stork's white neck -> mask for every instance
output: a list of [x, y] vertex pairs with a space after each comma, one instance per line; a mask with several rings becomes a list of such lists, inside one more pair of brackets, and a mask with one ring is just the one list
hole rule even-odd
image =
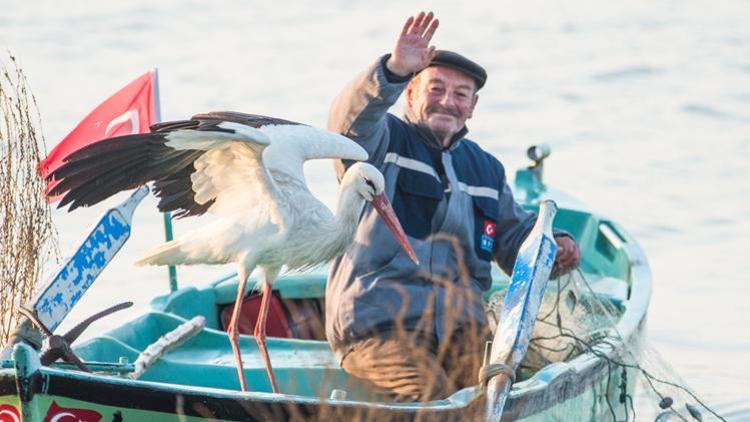
[[337, 235], [334, 241], [336, 245], [334, 250], [341, 252], [352, 242], [355, 233], [358, 226], [360, 215], [365, 204], [365, 200], [357, 191], [352, 184], [341, 184], [335, 219], [336, 221], [336, 231]]
[[324, 221], [313, 215], [309, 216], [315, 220], [315, 230], [307, 235], [310, 239], [301, 239], [300, 236], [306, 231], [302, 230], [295, 233], [298, 241], [287, 247], [286, 251], [292, 259], [285, 263], [291, 269], [306, 269], [312, 263], [317, 264], [327, 262], [343, 253], [353, 240], [358, 224], [358, 220], [365, 201], [363, 197], [350, 184], [348, 190], [345, 184], [339, 190], [337, 209], [335, 216], [328, 212], [329, 218]]
[[330, 158], [337, 159], [366, 160], [368, 156], [363, 148], [344, 136], [327, 131], [304, 125], [268, 125], [262, 127], [262, 132], [272, 139], [271, 144], [263, 151], [263, 158], [268, 168], [283, 172], [304, 182], [303, 165], [306, 160]]

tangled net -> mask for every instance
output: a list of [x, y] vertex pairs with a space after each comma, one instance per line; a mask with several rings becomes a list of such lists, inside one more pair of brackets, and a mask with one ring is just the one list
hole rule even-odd
[[[550, 281], [540, 308], [526, 355], [521, 365], [521, 375], [527, 377], [551, 363], [569, 361], [585, 352], [591, 353], [604, 361], [607, 366], [606, 387], [602, 393], [612, 421], [621, 422], [636, 420], [636, 406], [628, 388], [628, 377], [635, 377], [635, 381], [641, 384], [644, 399], [640, 406], [639, 413], [660, 412], [656, 420], [672, 420], [691, 421], [704, 419], [700, 411], [705, 410], [718, 420], [726, 420], [693, 392], [672, 368], [645, 341], [636, 339], [626, 340], [616, 328], [617, 322], [623, 311], [611, 302], [597, 296], [583, 271], [577, 270]], [[490, 298], [489, 311], [494, 315], [499, 315], [505, 292], [501, 291]], [[616, 355], [609, 355], [608, 351], [618, 350], [622, 351]], [[612, 376], [618, 372], [617, 380]]]
[[44, 198], [44, 181], [37, 175], [37, 166], [45, 149], [43, 136], [38, 128], [41, 124], [36, 100], [30, 90], [25, 76], [12, 55], [8, 52], [10, 67], [0, 60], [0, 167], [0, 347], [4, 347], [19, 321], [18, 307], [31, 299], [46, 262], [57, 256], [56, 232], [52, 223], [50, 208]]

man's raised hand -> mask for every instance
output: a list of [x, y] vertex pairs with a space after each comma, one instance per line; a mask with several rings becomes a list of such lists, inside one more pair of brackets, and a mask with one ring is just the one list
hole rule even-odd
[[559, 235], [554, 237], [558, 248], [556, 253], [555, 262], [550, 279], [554, 279], [561, 275], [568, 273], [580, 264], [580, 250], [576, 240], [564, 235]]
[[435, 47], [430, 45], [430, 41], [436, 30], [439, 24], [438, 20], [433, 18], [433, 12], [426, 13], [420, 12], [417, 16], [408, 18], [397, 40], [396, 44], [386, 65], [390, 71], [399, 76], [406, 76], [424, 69], [430, 62], [435, 54]]

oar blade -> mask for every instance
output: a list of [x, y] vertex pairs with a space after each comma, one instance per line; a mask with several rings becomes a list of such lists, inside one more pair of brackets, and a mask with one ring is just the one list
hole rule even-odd
[[72, 309], [86, 291], [130, 237], [132, 216], [135, 209], [140, 202], [149, 192], [147, 187], [143, 186], [132, 194], [130, 198], [118, 206], [107, 211], [73, 255], [65, 263], [58, 272], [37, 297], [34, 303], [34, 308], [40, 321], [53, 332]]
[[512, 276], [499, 318], [490, 356], [490, 364], [504, 365], [505, 369], [488, 381], [485, 411], [485, 419], [489, 421], [499, 421], [512, 383], [512, 377], [526, 352], [533, 328], [554, 261], [557, 247], [552, 234], [552, 223], [557, 208], [553, 201], [545, 201], [541, 204], [537, 222], [518, 252]]

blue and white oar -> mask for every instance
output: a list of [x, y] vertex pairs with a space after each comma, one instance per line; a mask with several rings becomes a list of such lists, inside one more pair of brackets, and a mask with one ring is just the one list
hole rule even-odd
[[556, 204], [552, 201], [546, 200], [541, 203], [536, 223], [531, 231], [520, 247], [509, 286], [499, 318], [496, 332], [486, 370], [495, 375], [489, 379], [486, 392], [485, 421], [499, 421], [517, 368], [525, 355], [534, 325], [554, 261], [557, 247], [552, 232], [552, 223], [557, 210]]
[[84, 241], [72, 257], [70, 257], [57, 274], [47, 285], [36, 298], [33, 307], [38, 318], [50, 331], [54, 331], [120, 249], [130, 237], [132, 216], [136, 208], [141, 201], [149, 192], [148, 187], [143, 186], [138, 189], [125, 201], [118, 206], [108, 210]]

